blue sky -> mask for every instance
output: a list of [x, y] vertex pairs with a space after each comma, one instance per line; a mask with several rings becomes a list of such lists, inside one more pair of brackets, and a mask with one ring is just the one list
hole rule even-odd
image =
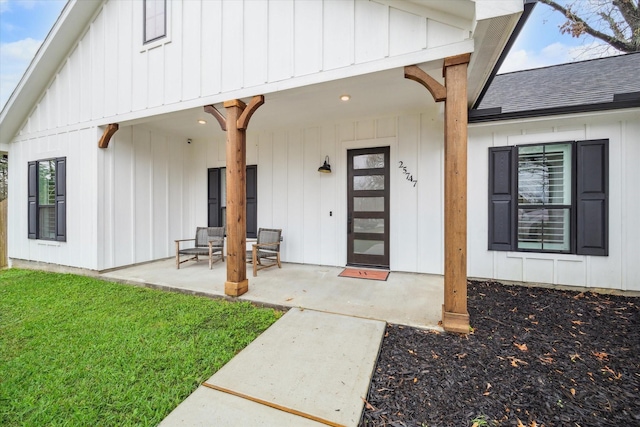
[[42, 42], [54, 24], [67, 0], [0, 0], [0, 107], [4, 105], [27, 68]]
[[559, 28], [565, 21], [564, 16], [544, 4], [537, 4], [527, 21], [499, 72], [501, 73], [585, 60], [618, 54], [619, 52], [604, 43], [592, 37], [585, 37], [575, 38], [566, 34], [560, 34]]
[[[67, 0], [0, 0], [0, 106], [3, 106], [18, 83], [24, 72], [58, 17]], [[604, 48], [587, 49], [597, 43], [592, 38], [583, 38], [577, 39], [559, 33], [558, 27], [563, 21], [562, 16], [543, 4], [538, 4], [499, 72], [507, 72], [599, 57]]]

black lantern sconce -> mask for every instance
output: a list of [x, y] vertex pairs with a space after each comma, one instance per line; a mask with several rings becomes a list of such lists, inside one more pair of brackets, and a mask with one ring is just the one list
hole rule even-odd
[[329, 156], [326, 156], [324, 161], [323, 165], [318, 168], [318, 172], [325, 173], [331, 173], [331, 167], [329, 163]]

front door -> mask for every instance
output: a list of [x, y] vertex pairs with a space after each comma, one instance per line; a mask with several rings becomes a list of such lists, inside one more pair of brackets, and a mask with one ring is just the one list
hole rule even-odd
[[347, 264], [352, 265], [359, 265], [389, 268], [389, 189], [390, 185], [389, 172], [389, 147], [350, 150], [347, 153], [348, 166], [347, 171], [348, 180], [347, 187], [348, 204], [347, 239]]

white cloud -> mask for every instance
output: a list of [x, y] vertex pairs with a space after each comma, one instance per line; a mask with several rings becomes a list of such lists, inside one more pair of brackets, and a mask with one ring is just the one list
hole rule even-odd
[[605, 57], [618, 55], [623, 53], [603, 42], [594, 41], [593, 42], [579, 46], [575, 46], [570, 49], [570, 53], [574, 60], [575, 61], [580, 61]]
[[0, 61], [6, 65], [6, 61], [30, 61], [35, 55], [42, 42], [31, 38], [24, 39], [13, 42], [0, 44]]
[[591, 43], [575, 46], [568, 45], [558, 42], [548, 45], [537, 51], [526, 50], [522, 49], [510, 52], [503, 63], [498, 73], [503, 73], [549, 66], [598, 58], [620, 54], [620, 52], [605, 43], [596, 41], [592, 41]]
[[0, 68], [0, 106], [4, 106], [9, 97], [27, 68], [42, 42], [30, 38], [8, 43], [0, 43], [0, 64], [3, 64]]

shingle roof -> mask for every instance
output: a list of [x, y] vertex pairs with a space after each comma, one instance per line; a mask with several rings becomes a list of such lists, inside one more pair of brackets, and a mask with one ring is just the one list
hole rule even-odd
[[565, 107], [575, 107], [613, 102], [616, 94], [638, 93], [640, 97], [640, 52], [629, 54], [541, 68], [496, 75], [477, 109], [479, 110], [501, 108], [501, 114], [547, 109], [559, 109]]

